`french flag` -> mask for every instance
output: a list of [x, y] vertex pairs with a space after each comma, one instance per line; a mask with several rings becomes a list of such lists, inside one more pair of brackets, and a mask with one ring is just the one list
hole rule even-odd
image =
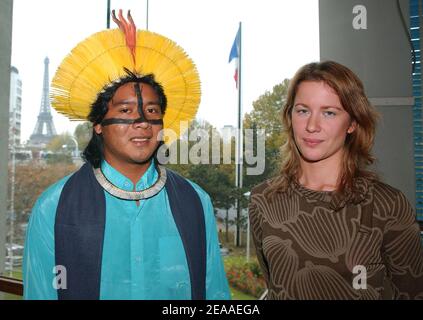
[[229, 58], [229, 62], [230, 64], [232, 60], [235, 60], [235, 71], [234, 78], [236, 83], [237, 89], [238, 87], [238, 72], [239, 66], [240, 46], [240, 35], [241, 37], [240, 26], [239, 28], [234, 41], [230, 52]]

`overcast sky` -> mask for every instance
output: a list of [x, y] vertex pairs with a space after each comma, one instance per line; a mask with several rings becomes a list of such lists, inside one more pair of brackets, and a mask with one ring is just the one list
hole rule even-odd
[[[206, 120], [218, 128], [228, 125], [237, 125], [237, 92], [233, 78], [234, 66], [228, 63], [229, 53], [241, 20], [242, 24], [242, 55], [243, 59], [242, 98], [244, 112], [251, 111], [253, 101], [284, 79], [291, 77], [299, 67], [306, 63], [319, 60], [319, 49], [318, 0], [266, 0], [256, 1], [234, 0], [149, 0], [149, 30], [159, 33], [171, 39], [183, 47], [196, 64], [199, 72], [202, 85], [202, 99], [197, 117]], [[44, 59], [47, 55], [50, 60], [50, 82], [61, 61], [76, 44], [93, 33], [106, 28], [106, 0], [14, 0], [13, 42], [12, 47], [12, 65], [18, 69], [23, 83], [22, 112], [22, 141], [26, 141], [34, 129], [41, 102], [44, 67]], [[112, 9], [131, 9], [137, 27], [143, 30], [146, 26], [146, 0], [112, 0]], [[57, 133], [67, 131], [73, 133], [76, 123], [72, 123], [52, 110]]]

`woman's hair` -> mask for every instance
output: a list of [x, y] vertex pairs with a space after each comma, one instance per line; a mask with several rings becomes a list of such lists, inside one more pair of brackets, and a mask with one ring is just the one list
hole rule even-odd
[[377, 179], [376, 174], [365, 169], [369, 165], [373, 163], [374, 158], [371, 154], [371, 149], [373, 145], [378, 114], [369, 102], [365, 94], [362, 82], [350, 69], [333, 61], [326, 61], [315, 63], [310, 63], [300, 68], [290, 82], [287, 94], [287, 98], [282, 113], [282, 121], [283, 133], [286, 138], [286, 142], [281, 149], [282, 160], [280, 172], [280, 176], [272, 182], [268, 190], [269, 197], [280, 191], [285, 191], [291, 182], [297, 179], [300, 174], [300, 155], [294, 139], [291, 115], [299, 85], [304, 81], [322, 81], [331, 87], [337, 94], [343, 107], [350, 116], [352, 121], [356, 121], [356, 129], [346, 137], [341, 173], [338, 182], [337, 192], [342, 193], [352, 190], [354, 181], [357, 177], [366, 177], [370, 179]]
[[[114, 95], [118, 88], [127, 83], [136, 82], [150, 85], [158, 96], [162, 114], [164, 114], [167, 106], [167, 98], [161, 85], [155, 81], [153, 74], [143, 75], [145, 76], [139, 76], [126, 69], [125, 70], [127, 75], [104, 88], [99, 94], [95, 102], [91, 106], [91, 110], [87, 118], [94, 126], [102, 122], [108, 111], [108, 104]], [[95, 168], [100, 167], [101, 162], [103, 159], [103, 138], [101, 134], [97, 134], [93, 128], [91, 139], [83, 152], [83, 158]]]

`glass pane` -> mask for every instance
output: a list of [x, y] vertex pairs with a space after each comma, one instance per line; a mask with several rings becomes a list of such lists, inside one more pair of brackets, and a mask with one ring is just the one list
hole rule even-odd
[[[31, 211], [37, 199], [46, 188], [79, 168], [83, 163], [81, 155], [90, 138], [93, 127], [86, 121], [70, 121], [51, 107], [49, 93], [50, 82], [62, 60], [78, 42], [94, 33], [106, 28], [107, 0], [47, 0], [41, 1], [13, 0], [13, 13], [12, 66], [10, 75], [9, 144], [7, 212], [6, 222], [5, 269], [2, 275], [22, 279], [22, 263], [26, 231]], [[181, 45], [197, 65], [202, 83], [202, 100], [197, 116], [218, 128], [238, 126], [238, 92], [233, 78], [234, 68], [227, 62], [240, 20], [244, 27], [243, 36], [243, 112], [252, 112], [253, 102], [283, 80], [291, 77], [298, 68], [305, 63], [319, 59], [318, 30], [318, 0], [306, 0], [298, 1], [262, 0], [259, 5], [242, 0], [219, 2], [212, 0], [153, 0], [120, 0], [111, 2], [112, 9], [130, 9], [138, 28], [160, 33]], [[227, 241], [222, 237], [222, 255], [230, 254], [227, 248], [234, 240]], [[221, 230], [226, 229], [222, 219], [218, 223]], [[241, 243], [245, 244], [247, 236], [243, 233]], [[112, 20], [111, 27], [116, 28]]]

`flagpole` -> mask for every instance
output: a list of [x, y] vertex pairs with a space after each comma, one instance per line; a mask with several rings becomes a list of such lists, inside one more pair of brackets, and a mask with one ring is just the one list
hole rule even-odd
[[110, 29], [110, 14], [111, 0], [107, 0], [107, 29]]
[[149, 0], [146, 0], [146, 29], [148, 32], [149, 24]]
[[[237, 84], [238, 88], [238, 138], [237, 151], [236, 174], [236, 186], [240, 192], [243, 184], [242, 174], [243, 164], [243, 155], [242, 157], [243, 149], [243, 136], [242, 132], [243, 127], [242, 118], [242, 22], [239, 22], [239, 46], [238, 69], [238, 80]], [[241, 198], [237, 198], [237, 246], [240, 246], [240, 230], [241, 206]], [[239, 197], [243, 196], [239, 192]]]
[[242, 63], [242, 22], [239, 22], [240, 37], [239, 42], [240, 49], [239, 52], [239, 57], [238, 64], [239, 62], [238, 81], [238, 115], [239, 141], [239, 171], [238, 169], [239, 175], [238, 174], [239, 183], [239, 187], [242, 188], [243, 184], [242, 174], [243, 162], [243, 136], [242, 132], [243, 128], [242, 115]]
[[[242, 22], [239, 22], [240, 37], [239, 42], [239, 57], [238, 64], [239, 62], [238, 75], [238, 116], [239, 138], [239, 148], [238, 146], [239, 153], [238, 160], [239, 158], [238, 172], [238, 176], [239, 181], [238, 186], [241, 191], [243, 187], [243, 157], [244, 147], [243, 136], [242, 101], [242, 39]], [[250, 222], [248, 212], [247, 214], [247, 222], [246, 257], [248, 263], [250, 259]], [[242, 212], [242, 202], [237, 205], [241, 208], [238, 210], [240, 219]], [[240, 193], [241, 199], [246, 195]]]

